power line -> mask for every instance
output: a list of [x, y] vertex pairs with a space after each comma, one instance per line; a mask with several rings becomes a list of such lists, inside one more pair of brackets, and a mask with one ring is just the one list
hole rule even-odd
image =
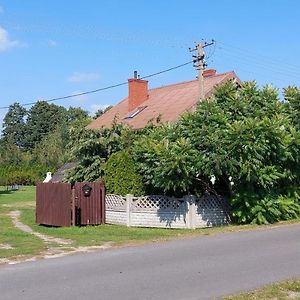
[[239, 61], [244, 64], [247, 64], [252, 66], [255, 65], [260, 68], [263, 69], [270, 71], [276, 72], [289, 77], [293, 76], [299, 78], [300, 74], [300, 71], [297, 71], [282, 67], [278, 65], [273, 62], [273, 64], [269, 63], [266, 61], [261, 60], [259, 61], [245, 55], [241, 56], [243, 55], [238, 54], [226, 49], [221, 49], [224, 51], [223, 54], [224, 55]]
[[256, 60], [257, 60], [257, 57], [259, 57], [264, 61], [267, 63], [274, 65], [274, 62], [276, 62], [282, 66], [282, 68], [287, 69], [293, 70], [296, 72], [298, 72], [300, 67], [299, 65], [292, 64], [288, 64], [286, 61], [279, 58], [270, 58], [270, 56], [259, 53], [254, 52], [249, 50], [250, 49], [245, 49], [235, 46], [227, 44], [223, 42], [218, 41], [219, 44], [223, 45], [223, 47], [231, 49], [228, 51], [234, 51], [239, 53], [240, 55], [245, 56], [251, 57]]
[[152, 77], [160, 74], [174, 70], [180, 68], [189, 64], [193, 63], [193, 59], [192, 61], [187, 62], [177, 66], [173, 67], [170, 68], [162, 71], [160, 71], [156, 73], [151, 74], [146, 76], [141, 77], [141, 79], [144, 79]]
[[[252, 52], [247, 49], [244, 49], [226, 44], [222, 42], [218, 42], [223, 46], [217, 48], [221, 50], [223, 55], [228, 56], [232, 60], [238, 63], [237, 69], [241, 70], [240, 65], [248, 65], [252, 66], [254, 65], [258, 67], [255, 73], [260, 73], [264, 70], [268, 71], [272, 71], [272, 73], [268, 74], [268, 77], [272, 77], [275, 78], [274, 74], [282, 75], [282, 78], [277, 77], [277, 80], [282, 80], [284, 75], [284, 78], [289, 78], [290, 81], [292, 79], [296, 82], [292, 84], [296, 84], [299, 80], [300, 72], [298, 68], [294, 65], [289, 65], [284, 63], [278, 59], [271, 58], [264, 55], [259, 54]], [[215, 59], [218, 60], [218, 58]], [[224, 63], [224, 61], [221, 62]], [[246, 71], [249, 72], [249, 70]]]
[[[128, 84], [127, 80], [126, 82], [122, 82], [117, 84], [112, 85], [101, 88], [88, 91], [84, 92], [55, 98], [44, 100], [41, 101], [48, 102], [52, 102], [60, 100], [81, 96], [98, 92], [114, 88]], [[144, 76], [139, 79], [144, 79], [156, 76], [160, 74], [168, 72], [185, 66], [189, 64], [193, 63], [193, 61], [188, 61], [188, 62], [169, 68], [161, 71]], [[36, 104], [39, 101], [35, 101], [33, 102], [25, 103], [20, 105], [24, 106], [28, 106]], [[0, 107], [0, 110], [5, 109], [9, 109], [9, 105], [4, 107]]]

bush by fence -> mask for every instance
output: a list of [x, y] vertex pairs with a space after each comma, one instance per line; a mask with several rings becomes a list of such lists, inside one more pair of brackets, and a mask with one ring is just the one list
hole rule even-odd
[[106, 188], [108, 193], [121, 194], [134, 194], [139, 196], [143, 194], [144, 190], [142, 179], [135, 165], [135, 163], [129, 152], [130, 151], [121, 151], [111, 155], [107, 162], [105, 170], [105, 182]]

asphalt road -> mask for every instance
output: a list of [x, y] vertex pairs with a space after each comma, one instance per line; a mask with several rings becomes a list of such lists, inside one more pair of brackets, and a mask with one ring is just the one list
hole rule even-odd
[[120, 299], [124, 300], [173, 299], [216, 299], [223, 295], [235, 293], [242, 290], [252, 289], [271, 282], [300, 276], [300, 224], [253, 231], [221, 234], [210, 236], [137, 246], [106, 250], [87, 254], [82, 254], [66, 257], [4, 266], [0, 266], [0, 300], [23, 300], [48, 299], [63, 300], [67, 299], [108, 300]]

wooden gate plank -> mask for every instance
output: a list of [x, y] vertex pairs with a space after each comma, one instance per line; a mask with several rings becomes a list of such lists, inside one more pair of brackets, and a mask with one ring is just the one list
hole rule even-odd
[[71, 226], [71, 196], [72, 198], [71, 184], [65, 183], [37, 183], [36, 190], [36, 223], [41, 224], [55, 226]]

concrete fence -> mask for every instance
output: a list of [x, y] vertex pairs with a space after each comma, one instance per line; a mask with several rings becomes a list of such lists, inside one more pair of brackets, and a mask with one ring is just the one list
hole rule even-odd
[[187, 228], [192, 229], [206, 227], [226, 225], [228, 221], [226, 210], [222, 198], [210, 195], [199, 198], [192, 196], [186, 196], [179, 198], [156, 195], [137, 197], [130, 195], [123, 196], [108, 194], [105, 199], [106, 211], [106, 223], [140, 227], [182, 228]]

